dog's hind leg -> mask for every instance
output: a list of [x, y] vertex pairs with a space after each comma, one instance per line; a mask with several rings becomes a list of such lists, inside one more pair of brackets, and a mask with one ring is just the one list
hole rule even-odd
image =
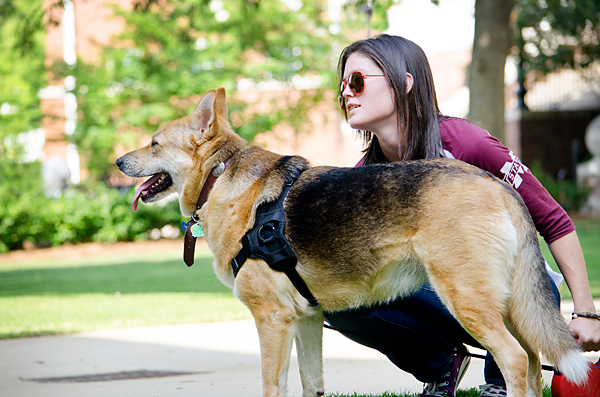
[[304, 317], [300, 317], [297, 322], [297, 328], [296, 345], [300, 372], [303, 389], [303, 397], [314, 397], [324, 395], [323, 367], [322, 348], [323, 327], [324, 317], [323, 313], [319, 310], [316, 314]]
[[449, 310], [467, 331], [484, 347], [492, 354], [506, 381], [508, 396], [513, 397], [527, 397], [527, 377], [529, 364], [528, 355], [521, 345], [506, 327], [502, 313], [502, 300], [493, 289], [483, 288], [477, 283], [472, 283], [462, 276], [464, 273], [451, 275], [446, 272], [442, 280], [433, 274], [429, 278], [436, 291]]
[[490, 307], [480, 307], [475, 303], [478, 299], [477, 295], [472, 295], [472, 308], [465, 307], [457, 309], [455, 307], [451, 309], [457, 319], [472, 336], [491, 353], [502, 373], [506, 383], [508, 397], [527, 397], [528, 383], [531, 383], [530, 373], [532, 366], [535, 367], [535, 362], [505, 326], [502, 316], [499, 312], [491, 313]]
[[[491, 333], [480, 339], [480, 343], [492, 354], [502, 373], [506, 383], [507, 391], [507, 395], [511, 397], [524, 397], [528, 396], [528, 368], [529, 366], [527, 354], [518, 343], [507, 331], [505, 337], [494, 333]], [[490, 338], [496, 339], [490, 343]]]
[[516, 338], [527, 353], [528, 357], [528, 367], [527, 378], [528, 392], [527, 397], [542, 397], [543, 393], [543, 388], [541, 374], [542, 368], [539, 353], [526, 342], [522, 338], [510, 323], [506, 326], [515, 338]]
[[543, 394], [543, 390], [541, 374], [541, 364], [540, 360], [539, 355], [534, 352], [528, 351], [529, 363], [528, 372], [527, 374], [528, 392], [532, 397], [541, 397]]

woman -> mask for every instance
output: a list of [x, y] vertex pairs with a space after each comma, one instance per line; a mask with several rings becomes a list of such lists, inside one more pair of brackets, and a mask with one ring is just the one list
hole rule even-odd
[[[575, 311], [596, 313], [589, 287], [583, 254], [571, 219], [513, 153], [485, 131], [461, 119], [442, 116], [439, 111], [431, 72], [426, 56], [418, 45], [401, 37], [382, 35], [377, 37], [356, 42], [342, 51], [338, 67], [340, 82], [340, 104], [347, 121], [364, 138], [367, 148], [358, 166], [381, 163], [440, 157], [456, 158], [488, 171], [512, 185], [522, 196], [540, 233], [548, 244], [573, 296]], [[456, 388], [468, 365], [469, 359], [459, 353], [465, 349], [464, 344], [479, 346], [454, 319], [428, 284], [414, 295], [380, 306], [326, 314], [328, 323], [351, 339], [382, 352], [398, 367], [412, 374], [426, 385], [422, 396], [454, 396]], [[600, 349], [600, 321], [591, 318], [577, 317], [569, 324], [569, 330], [582, 348], [588, 351]], [[483, 397], [506, 395], [505, 383], [496, 364], [491, 360], [486, 362], [485, 377], [487, 383], [481, 387]], [[553, 279], [559, 285], [563, 278], [554, 272]], [[556, 299], [561, 300], [556, 288]]]

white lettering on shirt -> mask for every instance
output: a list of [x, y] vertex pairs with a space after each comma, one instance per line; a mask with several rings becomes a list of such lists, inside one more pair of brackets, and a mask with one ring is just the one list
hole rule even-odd
[[524, 174], [529, 169], [524, 165], [522, 164], [519, 158], [514, 155], [512, 151], [508, 152], [511, 157], [512, 161], [507, 161], [502, 168], [501, 172], [505, 175], [503, 179], [505, 181], [516, 189], [518, 189], [521, 184], [523, 180], [520, 174]]

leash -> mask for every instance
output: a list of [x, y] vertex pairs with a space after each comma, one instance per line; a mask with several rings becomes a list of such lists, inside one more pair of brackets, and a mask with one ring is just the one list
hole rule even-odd
[[218, 164], [209, 175], [201, 191], [196, 205], [196, 209], [188, 222], [182, 222], [182, 228], [185, 227], [184, 246], [184, 261], [189, 268], [194, 264], [194, 258], [196, 242], [197, 237], [203, 236], [204, 234], [199, 224], [199, 219], [197, 218], [196, 211], [202, 207], [207, 200], [210, 192], [216, 180], [225, 170], [231, 162], [237, 152], [233, 154], [226, 160]]
[[[438, 349], [441, 351], [448, 353], [461, 355], [470, 357], [475, 358], [483, 359], [487, 361], [493, 361], [493, 357], [489, 357], [484, 355], [468, 352], [470, 351], [459, 351], [452, 349]], [[541, 366], [543, 370], [549, 371], [553, 371], [555, 375], [562, 375], [557, 369], [550, 365], [542, 364]], [[343, 332], [338, 330], [329, 324], [325, 322], [324, 324], [324, 328], [336, 331], [342, 334], [346, 333], [351, 334], [358, 335], [351, 332]]]
[[[455, 350], [448, 350], [448, 352], [451, 352], [455, 354], [458, 354], [475, 358], [478, 358], [483, 359], [487, 361], [493, 361], [493, 357], [486, 356], [474, 353], [468, 352], [459, 352]], [[561, 375], [561, 373], [554, 367], [550, 365], [545, 364], [541, 364], [542, 369], [548, 371], [553, 371], [555, 375]]]

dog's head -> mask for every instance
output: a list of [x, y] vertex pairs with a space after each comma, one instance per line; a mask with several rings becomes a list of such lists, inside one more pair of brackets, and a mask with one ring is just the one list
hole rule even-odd
[[209, 172], [222, 161], [244, 145], [245, 141], [234, 133], [229, 126], [227, 108], [224, 87], [206, 93], [191, 114], [180, 119], [163, 124], [153, 136], [151, 143], [144, 147], [126, 154], [117, 160], [116, 164], [123, 173], [131, 177], [151, 177], [138, 187], [131, 207], [136, 210], [140, 198], [145, 203], [158, 201], [173, 193], [178, 193], [182, 213], [187, 216], [195, 209], [195, 204]]

